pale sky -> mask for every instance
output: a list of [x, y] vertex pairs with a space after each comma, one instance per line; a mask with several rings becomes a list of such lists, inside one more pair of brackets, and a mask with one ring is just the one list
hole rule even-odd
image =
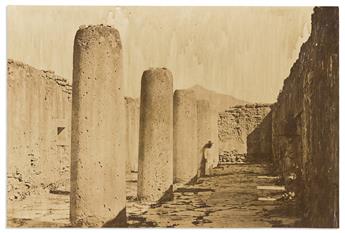
[[26, 63], [39, 69], [49, 69], [69, 80], [72, 80], [73, 39], [80, 25], [97, 24], [106, 24], [114, 26], [120, 31], [123, 47], [125, 78], [125, 92], [126, 96], [138, 97], [140, 93], [140, 84], [141, 76], [144, 70], [151, 67], [167, 67], [172, 71], [174, 78], [174, 89], [188, 88], [197, 84], [209, 89], [251, 102], [274, 102], [283, 84], [283, 80], [289, 75], [290, 69], [297, 57], [301, 45], [310, 35], [312, 7], [151, 7], [22, 7], [10, 6], [7, 11], [8, 49], [8, 57]]

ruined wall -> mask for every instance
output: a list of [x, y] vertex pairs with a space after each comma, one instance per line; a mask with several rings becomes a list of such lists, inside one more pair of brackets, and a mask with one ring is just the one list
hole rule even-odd
[[[47, 71], [39, 70], [26, 64], [8, 59], [8, 179], [9, 199], [21, 199], [30, 194], [36, 192], [39, 187], [47, 188], [51, 190], [57, 189], [67, 191], [69, 190], [70, 143], [71, 99], [72, 86], [65, 79], [56, 75], [51, 71]], [[139, 99], [135, 98], [125, 97], [127, 120], [127, 141], [128, 145], [127, 166], [128, 179], [133, 179], [134, 176], [129, 173], [137, 172], [138, 168], [139, 113]]]
[[264, 109], [266, 110], [262, 112], [264, 118], [261, 118], [261, 116], [257, 116], [254, 118], [258, 119], [256, 120], [261, 119], [261, 121], [255, 128], [247, 137], [247, 152], [248, 156], [254, 159], [261, 161], [265, 159], [269, 159], [270, 161], [272, 154], [272, 116], [271, 111], [267, 113], [268, 109]]
[[[248, 104], [246, 105], [239, 105], [232, 107], [225, 111], [220, 113], [218, 121], [219, 135], [220, 142], [219, 143], [219, 148], [221, 152], [221, 157], [238, 157], [238, 160], [244, 160], [247, 153], [254, 157], [260, 156], [260, 158], [271, 154], [271, 122], [270, 113], [271, 109], [269, 104]], [[228, 162], [224, 160], [223, 162]]]
[[18, 62], [12, 60], [8, 60], [8, 117], [8, 168], [7, 172], [8, 180], [8, 184], [9, 200], [22, 199], [39, 188], [59, 189], [68, 190], [69, 186], [70, 136], [71, 94], [71, 85], [64, 79], [49, 71], [38, 70], [28, 65]]
[[272, 144], [273, 156], [277, 170], [281, 172], [285, 179], [292, 173], [296, 173], [297, 197], [304, 219], [304, 226], [319, 227], [337, 227], [339, 218], [338, 202], [339, 175], [339, 96], [338, 31], [338, 8], [332, 7], [316, 7], [312, 19], [312, 32], [309, 39], [301, 48], [299, 57], [292, 68], [289, 77], [285, 80], [283, 89], [272, 111]]

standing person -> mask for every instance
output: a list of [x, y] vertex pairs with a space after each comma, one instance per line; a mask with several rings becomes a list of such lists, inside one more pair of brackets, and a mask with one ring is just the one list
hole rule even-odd
[[207, 141], [209, 142], [203, 147], [202, 159], [201, 160], [199, 176], [201, 177], [205, 176], [210, 175], [210, 171], [212, 163], [211, 158], [211, 150], [210, 150], [213, 144], [211, 141]]

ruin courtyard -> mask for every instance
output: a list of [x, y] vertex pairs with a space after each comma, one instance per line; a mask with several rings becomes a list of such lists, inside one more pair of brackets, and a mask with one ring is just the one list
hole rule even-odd
[[140, 97], [126, 96], [124, 88], [130, 69], [124, 54], [126, 41], [118, 28], [103, 24], [80, 26], [75, 33], [73, 48], [73, 74], [72, 82], [52, 71], [43, 70], [26, 63], [8, 58], [7, 63], [8, 96], [7, 195], [7, 227], [214, 227], [322, 227], [339, 228], [339, 19], [337, 7], [314, 7], [311, 18], [311, 34], [298, 50], [298, 58], [293, 64], [274, 103], [250, 102], [211, 90], [197, 83], [188, 88], [176, 89], [177, 75], [168, 67], [148, 67], [140, 72]]

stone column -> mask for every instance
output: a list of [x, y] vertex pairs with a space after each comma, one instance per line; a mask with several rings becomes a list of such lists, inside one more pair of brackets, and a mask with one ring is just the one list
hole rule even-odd
[[213, 145], [211, 149], [212, 153], [212, 168], [216, 167], [218, 165], [219, 157], [219, 140], [218, 133], [219, 135], [218, 128], [218, 120], [219, 114], [217, 110], [211, 108], [211, 114], [210, 118], [211, 127], [210, 125], [211, 131], [211, 140], [213, 143]]
[[108, 26], [99, 25], [81, 28], [77, 31], [74, 42], [73, 73], [72, 120], [71, 168], [70, 217], [72, 225], [93, 227], [108, 226], [124, 226], [126, 222], [126, 214], [125, 207], [126, 201], [125, 178], [125, 118], [125, 110], [123, 92], [122, 57], [120, 37], [118, 30]]
[[176, 90], [174, 94], [174, 133], [173, 131], [174, 139], [174, 161], [173, 165], [174, 171], [174, 182], [178, 183], [183, 182], [188, 182], [197, 175], [197, 164], [198, 160], [197, 143], [197, 112], [196, 99], [194, 91], [190, 90]]
[[173, 80], [171, 72], [165, 68], [147, 69], [143, 74], [141, 84], [140, 118], [139, 147], [138, 187], [138, 198], [142, 201], [157, 201], [165, 199], [170, 199], [172, 194], [173, 174]]
[[206, 100], [198, 100], [197, 103], [197, 143], [198, 159], [197, 163], [198, 169], [200, 171], [203, 154], [204, 146], [209, 142], [207, 141], [212, 141], [211, 132], [210, 119], [211, 121], [210, 110], [210, 106], [208, 101]]
[[137, 173], [138, 169], [138, 155], [139, 133], [139, 100], [134, 98], [126, 97], [125, 100], [126, 100], [127, 120], [127, 131], [128, 149], [127, 164], [128, 168], [128, 172], [136, 171]]

